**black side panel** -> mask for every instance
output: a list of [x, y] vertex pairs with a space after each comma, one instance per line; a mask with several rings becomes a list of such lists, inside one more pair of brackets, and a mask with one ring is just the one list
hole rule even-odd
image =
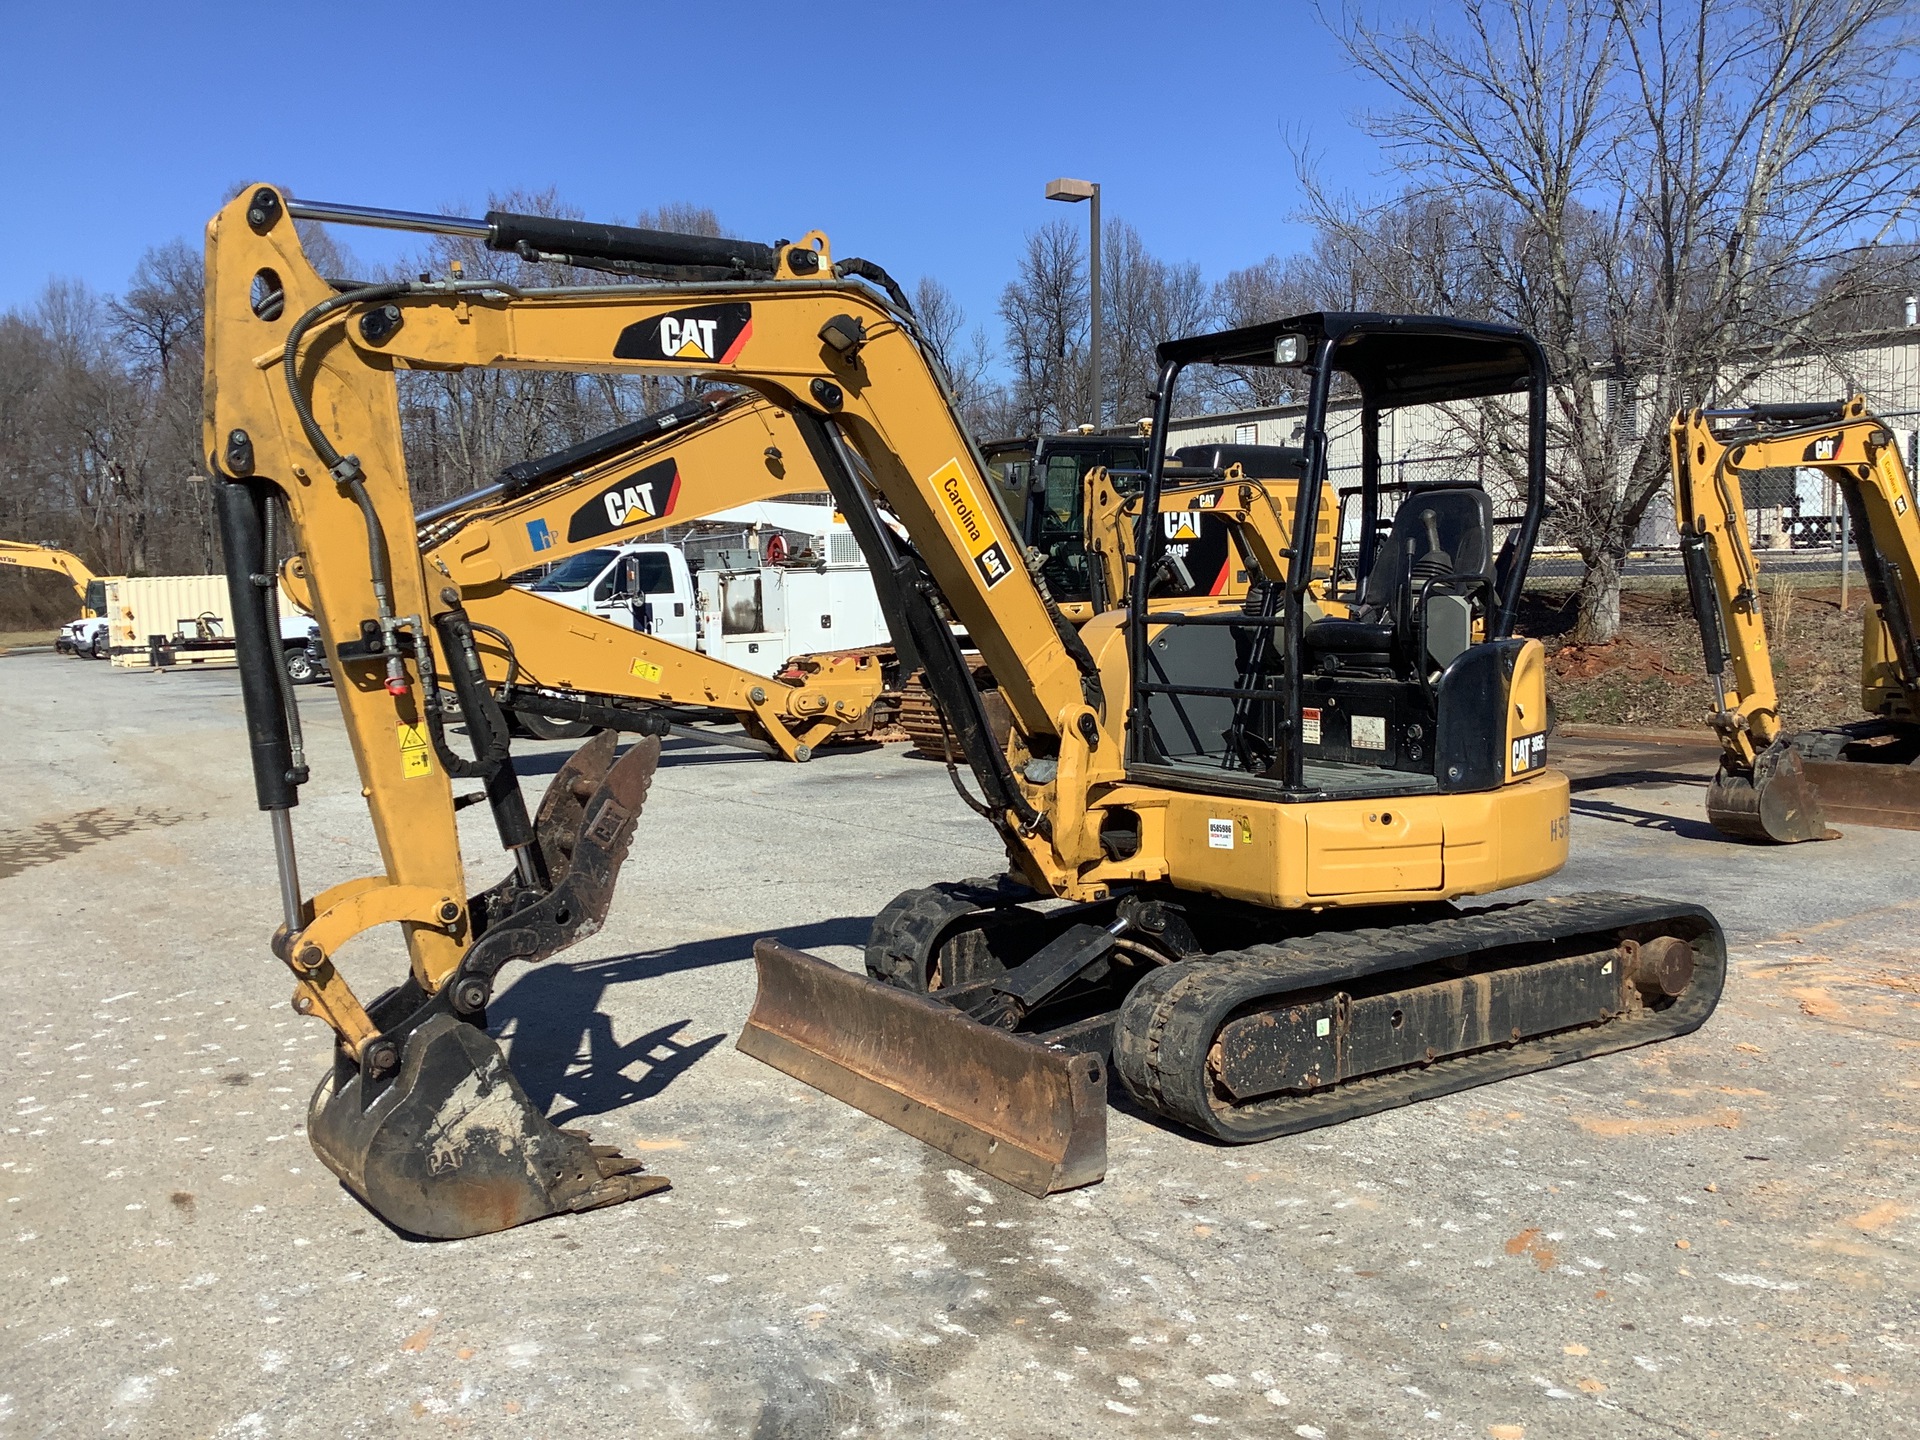
[[214, 487], [236, 643], [236, 651], [258, 807], [263, 810], [286, 810], [298, 804], [290, 736], [274, 669], [282, 664], [278, 635], [270, 613], [271, 597], [266, 584], [256, 583], [254, 576], [271, 577], [265, 534], [267, 496], [265, 482], [217, 478]]
[[1504, 781], [1506, 754], [1506, 721], [1513, 670], [1525, 642], [1519, 638], [1481, 643], [1465, 651], [1446, 671], [1439, 682], [1435, 777], [1442, 792], [1484, 791], [1498, 788]]

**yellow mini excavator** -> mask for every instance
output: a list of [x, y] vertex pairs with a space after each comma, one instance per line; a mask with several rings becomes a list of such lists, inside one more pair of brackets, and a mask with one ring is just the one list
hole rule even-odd
[[885, 645], [793, 657], [775, 676], [760, 675], [655, 635], [645, 584], [626, 597], [636, 613], [633, 626], [578, 611], [512, 581], [539, 563], [558, 563], [657, 534], [668, 527], [791, 491], [825, 488], [792, 418], [780, 406], [752, 393], [717, 389], [547, 457], [510, 466], [493, 484], [420, 513], [419, 542], [427, 568], [455, 584], [474, 631], [476, 649], [499, 703], [536, 731], [557, 737], [595, 727], [668, 726], [710, 742], [733, 743], [733, 736], [685, 729], [695, 708], [731, 711], [746, 728], [745, 747], [803, 762], [828, 738], [869, 731], [893, 659]]
[[[1042, 1193], [1103, 1174], [1107, 1063], [1146, 1109], [1230, 1142], [1263, 1139], [1693, 1030], [1715, 1006], [1726, 961], [1718, 924], [1697, 904], [1606, 893], [1461, 911], [1450, 902], [1551, 876], [1568, 853], [1568, 782], [1545, 765], [1543, 652], [1510, 632], [1546, 486], [1546, 363], [1529, 336], [1503, 327], [1409, 316], [1318, 314], [1162, 346], [1156, 435], [1164, 436], [1180, 375], [1195, 366], [1294, 366], [1310, 396], [1290, 555], [1256, 607], [1147, 613], [1162, 532], [1146, 525], [1128, 604], [1074, 630], [1029, 562], [899, 286], [872, 261], [834, 258], [824, 235], [766, 245], [497, 213], [475, 220], [306, 202], [252, 186], [213, 219], [208, 234], [207, 443], [217, 482], [259, 802], [272, 818], [285, 918], [275, 948], [296, 975], [295, 1008], [333, 1026], [337, 1059], [309, 1109], [314, 1149], [376, 1211], [415, 1234], [471, 1234], [641, 1195], [663, 1182], [533, 1111], [484, 1023], [503, 965], [550, 956], [601, 923], [658, 753], [648, 737], [616, 759], [609, 734], [581, 747], [529, 818], [461, 593], [417, 558], [393, 375], [400, 368], [511, 367], [698, 375], [755, 390], [791, 415], [874, 569], [894, 637], [915, 647], [1010, 864], [997, 882], [908, 891], [875, 919], [864, 976], [766, 940], [742, 1048], [1012, 1183]], [[1358, 595], [1310, 621], [1305, 603], [1327, 462], [1327, 412], [1336, 384], [1359, 395], [1364, 439], [1392, 406], [1505, 403], [1525, 415], [1530, 467], [1516, 562], [1496, 586], [1488, 495], [1470, 482], [1410, 492], [1382, 536], [1363, 541]], [[264, 623], [265, 513], [287, 505], [385, 866], [310, 897], [299, 882], [291, 820], [297, 774]], [[613, 282], [523, 290], [455, 277], [335, 288], [314, 271], [295, 230], [301, 219], [455, 232], [505, 250], [617, 271]], [[333, 964], [342, 943], [384, 921], [401, 924], [411, 965], [401, 986], [364, 1005]], [[466, 891], [451, 781], [476, 781], [514, 866], [492, 889]], [[995, 672], [1012, 717], [1003, 743], [990, 738], [955, 624]], [[438, 716], [448, 690], [474, 753], [457, 753]], [[1165, 442], [1156, 440], [1141, 513], [1158, 514]], [[1379, 481], [1379, 445], [1365, 443], [1367, 480]]]
[[[1920, 829], [1920, 703], [1920, 516], [1894, 433], [1857, 396], [1846, 402], [1766, 405], [1679, 413], [1671, 424], [1672, 481], [1683, 565], [1714, 691], [1710, 724], [1722, 743], [1722, 763], [1706, 799], [1714, 828], [1732, 837], [1790, 843], [1828, 837], [1830, 822]], [[1783, 725], [1761, 605], [1759, 570], [1747, 533], [1741, 476], [1776, 468], [1809, 468], [1834, 481], [1846, 505], [1872, 602], [1864, 619], [1861, 674], [1863, 721], [1832, 728], [1790, 731]]]
[[105, 610], [104, 586], [101, 581], [79, 557], [64, 549], [28, 542], [0, 540], [0, 566], [47, 571], [63, 575], [73, 587], [76, 600], [81, 604], [83, 617], [101, 616]]

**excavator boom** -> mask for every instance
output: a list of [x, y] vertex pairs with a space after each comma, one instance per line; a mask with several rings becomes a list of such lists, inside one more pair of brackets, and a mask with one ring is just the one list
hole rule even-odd
[[[803, 762], [828, 738], [871, 728], [871, 713], [885, 694], [890, 647], [873, 645], [793, 658], [777, 677], [755, 673], [653, 633], [652, 602], [639, 582], [617, 597], [636, 615], [632, 627], [581, 611], [512, 581], [530, 568], [643, 540], [672, 527], [788, 492], [825, 489], [791, 414], [751, 391], [715, 390], [544, 459], [511, 466], [496, 483], [422, 514], [420, 548], [428, 568], [452, 580], [476, 629], [476, 650], [502, 704], [520, 715], [622, 727], [635, 718], [713, 739], [712, 731], [684, 731], [693, 709], [722, 709], [739, 717], [762, 752]], [[687, 606], [692, 600], [667, 598], [662, 605]]]
[[28, 542], [0, 540], [0, 566], [48, 571], [65, 576], [71, 584], [85, 615], [94, 613], [89, 595], [89, 588], [97, 578], [94, 573], [79, 557], [64, 549]]

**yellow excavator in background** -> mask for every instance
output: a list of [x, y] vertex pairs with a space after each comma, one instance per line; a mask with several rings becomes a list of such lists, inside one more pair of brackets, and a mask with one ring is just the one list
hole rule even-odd
[[[1039, 1193], [1103, 1175], [1107, 1062], [1147, 1110], [1232, 1143], [1261, 1140], [1692, 1030], [1714, 1008], [1726, 967], [1720, 927], [1699, 905], [1618, 895], [1573, 896], [1461, 911], [1449, 902], [1550, 876], [1568, 853], [1569, 784], [1545, 764], [1543, 651], [1511, 628], [1545, 494], [1546, 362], [1530, 337], [1505, 327], [1410, 316], [1320, 314], [1162, 345], [1157, 437], [1189, 366], [1293, 366], [1310, 396], [1292, 547], [1257, 613], [1147, 612], [1161, 532], [1147, 525], [1128, 605], [1073, 628], [1026, 557], [900, 287], [871, 261], [834, 258], [823, 234], [768, 246], [494, 212], [478, 220], [303, 202], [263, 184], [225, 206], [208, 227], [207, 440], [227, 553], [258, 802], [271, 816], [285, 920], [274, 947], [296, 975], [295, 1007], [335, 1029], [337, 1058], [308, 1111], [314, 1149], [378, 1214], [418, 1235], [465, 1235], [631, 1198], [665, 1183], [533, 1110], [484, 1024], [502, 966], [550, 956], [601, 924], [659, 752], [649, 735], [618, 758], [606, 733], [580, 748], [530, 818], [461, 593], [418, 559], [394, 378], [398, 369], [488, 367], [702, 376], [755, 390], [791, 415], [870, 562], [896, 640], [915, 648], [980, 792], [968, 798], [1005, 845], [1010, 871], [996, 884], [908, 891], [875, 919], [864, 976], [766, 940], [742, 1048], [1002, 1179]], [[1309, 621], [1307, 601], [1335, 384], [1360, 395], [1362, 428], [1376, 440], [1383, 410], [1460, 402], [1518, 406], [1527, 429], [1528, 484], [1516, 562], [1495, 586], [1490, 499], [1477, 485], [1430, 486], [1406, 497], [1385, 536], [1364, 536], [1357, 597]], [[300, 884], [292, 821], [297, 781], [264, 623], [264, 516], [285, 503], [385, 866], [310, 897]], [[612, 283], [521, 290], [456, 278], [334, 288], [307, 261], [294, 221], [375, 224], [468, 235], [493, 248], [620, 272]], [[476, 780], [514, 867], [495, 887], [467, 893], [452, 780]], [[399, 921], [411, 961], [403, 984], [365, 1004], [333, 965], [346, 940]], [[1003, 744], [989, 737], [956, 623], [997, 675], [1012, 718]], [[475, 753], [454, 752], [439, 718], [449, 689]], [[1158, 514], [1165, 440], [1156, 439], [1141, 513]], [[1379, 445], [1367, 443], [1364, 478], [1379, 485]]]
[[693, 708], [726, 710], [738, 718], [760, 751], [803, 762], [831, 737], [864, 734], [887, 687], [892, 648], [879, 645], [794, 657], [772, 678], [652, 635], [651, 604], [640, 586], [629, 598], [639, 613], [632, 628], [573, 608], [512, 582], [532, 567], [647, 538], [670, 527], [787, 492], [825, 489], [791, 415], [759, 395], [723, 389], [689, 400], [544, 459], [510, 466], [494, 484], [422, 512], [417, 518], [419, 547], [428, 569], [454, 583], [475, 634], [476, 651], [500, 704], [521, 718], [624, 730], [665, 719], [673, 729], [729, 744], [729, 736], [687, 729]]
[[81, 604], [83, 617], [97, 617], [105, 613], [104, 583], [79, 557], [64, 549], [30, 542], [0, 540], [0, 566], [47, 571], [63, 575], [73, 587], [76, 600]]
[[[1177, 453], [1159, 500], [1159, 522], [1164, 532], [1155, 575], [1147, 582], [1152, 607], [1176, 609], [1213, 602], [1228, 606], [1246, 603], [1250, 573], [1278, 573], [1273, 567], [1290, 543], [1295, 487], [1305, 453], [1292, 447], [1238, 445], [1192, 447]], [[1125, 605], [1139, 544], [1141, 471], [1124, 471], [1092, 463], [1078, 479], [1079, 499], [1065, 515], [1036, 503], [1025, 508], [1025, 538], [1042, 578], [1070, 585], [1074, 598], [1058, 600], [1057, 609], [1076, 626], [1106, 610]], [[897, 719], [919, 752], [935, 759], [952, 756], [951, 732], [919, 673], [903, 684]], [[1332, 576], [1337, 509], [1331, 484], [1323, 488], [1314, 558], [1315, 575]], [[1004, 738], [1011, 722], [1008, 709], [984, 663], [975, 663], [972, 674], [994, 736]], [[1104, 437], [1047, 437], [1067, 445]]]
[[[1166, 605], [1207, 596], [1236, 600], [1246, 597], [1249, 573], [1282, 574], [1291, 539], [1299, 474], [1305, 463], [1305, 453], [1287, 446], [1188, 447], [1164, 468], [1159, 502], [1162, 572], [1148, 581], [1150, 597], [1173, 591]], [[1132, 567], [1137, 559], [1142, 502], [1137, 487], [1122, 488], [1108, 470], [1100, 467], [1087, 473], [1083, 508], [1094, 594], [1093, 614], [1127, 603]], [[1334, 563], [1336, 504], [1331, 484], [1325, 484], [1320, 495], [1313, 560], [1314, 576], [1330, 577]], [[1223, 527], [1230, 541], [1225, 554], [1196, 558], [1210, 521]]]
[[[1722, 762], [1706, 801], [1714, 828], [1732, 837], [1790, 843], [1830, 837], [1831, 822], [1920, 829], [1920, 679], [1920, 517], [1895, 436], [1858, 396], [1839, 403], [1778, 404], [1680, 413], [1670, 424], [1674, 511], [1691, 605], [1700, 630], [1715, 706], [1708, 719], [1722, 746]], [[1748, 537], [1741, 476], [1783, 467], [1813, 469], [1834, 482], [1847, 507], [1869, 593], [1862, 643], [1862, 707], [1870, 719], [1832, 728], [1791, 731], [1783, 724], [1761, 604], [1759, 568]]]

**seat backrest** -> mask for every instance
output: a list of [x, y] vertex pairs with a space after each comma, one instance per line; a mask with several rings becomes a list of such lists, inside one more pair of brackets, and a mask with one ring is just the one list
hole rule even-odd
[[1415, 489], [1404, 496], [1388, 535], [1376, 552], [1361, 598], [1361, 604], [1377, 614], [1397, 617], [1418, 594], [1412, 578], [1432, 574], [1491, 578], [1491, 502], [1485, 491], [1475, 486], [1434, 486]]

